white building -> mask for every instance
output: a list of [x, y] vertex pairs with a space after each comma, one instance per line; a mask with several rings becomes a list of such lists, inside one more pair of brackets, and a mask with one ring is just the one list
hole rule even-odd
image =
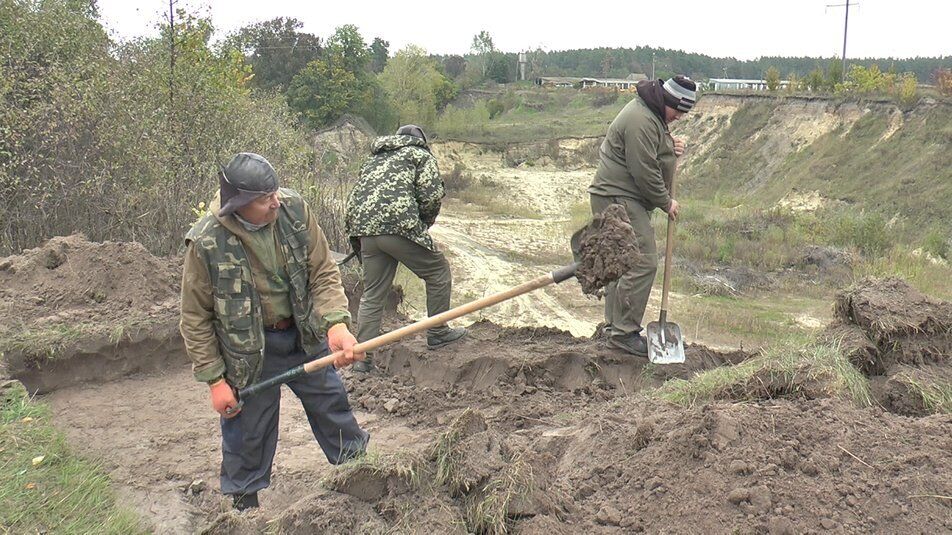
[[[766, 80], [741, 79], [711, 78], [707, 84], [707, 89], [715, 91], [722, 90], [741, 90], [764, 91], [768, 89]], [[778, 89], [785, 89], [789, 84], [789, 80], [780, 80]]]

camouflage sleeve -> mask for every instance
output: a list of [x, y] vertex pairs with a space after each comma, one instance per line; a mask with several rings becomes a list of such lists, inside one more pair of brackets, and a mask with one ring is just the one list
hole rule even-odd
[[181, 289], [181, 306], [180, 331], [184, 340], [187, 354], [192, 362], [193, 373], [197, 381], [207, 382], [225, 374], [225, 364], [219, 353], [217, 337], [214, 331], [213, 322], [214, 315], [212, 290], [207, 266], [193, 243], [188, 247], [185, 256]]
[[421, 221], [428, 227], [433, 225], [441, 209], [441, 202], [445, 194], [444, 183], [440, 175], [437, 162], [434, 156], [427, 154], [419, 166], [416, 178], [416, 187], [415, 194], [419, 209]]
[[308, 260], [309, 268], [309, 288], [311, 293], [314, 310], [319, 319], [319, 332], [324, 333], [331, 326], [337, 323], [346, 323], [350, 328], [351, 318], [348, 308], [348, 301], [343, 288], [340, 272], [332, 257], [325, 235], [307, 204], [304, 204], [311, 247]]

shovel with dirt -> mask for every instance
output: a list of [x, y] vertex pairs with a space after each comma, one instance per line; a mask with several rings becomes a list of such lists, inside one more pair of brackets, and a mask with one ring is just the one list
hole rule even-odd
[[[638, 253], [635, 236], [622, 206], [616, 205], [593, 217], [593, 221], [575, 233], [571, 241], [574, 262], [540, 277], [503, 291], [462, 305], [437, 315], [419, 321], [355, 345], [353, 351], [359, 353], [368, 352], [415, 334], [485, 308], [553, 284], [560, 283], [573, 277], [577, 277], [584, 293], [594, 293], [629, 270], [637, 260]], [[308, 362], [272, 378], [242, 389], [238, 393], [240, 407], [242, 399], [333, 364], [342, 352], [336, 352]]]

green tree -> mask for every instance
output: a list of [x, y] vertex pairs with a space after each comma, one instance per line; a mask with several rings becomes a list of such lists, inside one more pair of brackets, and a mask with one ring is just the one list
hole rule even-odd
[[812, 92], [817, 92], [821, 90], [825, 87], [825, 81], [824, 74], [821, 68], [817, 65], [807, 76], [804, 81], [806, 88]]
[[383, 71], [389, 58], [389, 42], [378, 37], [376, 37], [370, 46], [372, 59], [371, 64], [371, 70], [375, 73], [379, 73]]
[[356, 26], [349, 24], [336, 28], [333, 34], [327, 39], [325, 59], [330, 62], [336, 63], [341, 68], [357, 76], [361, 73], [368, 72], [371, 60], [371, 52]]
[[769, 91], [775, 91], [779, 88], [780, 82], [780, 71], [775, 67], [772, 66], [767, 69], [765, 76], [765, 80]]
[[292, 78], [310, 62], [321, 57], [322, 49], [319, 37], [299, 31], [303, 24], [296, 19], [281, 17], [244, 27], [226, 39], [224, 44], [237, 48], [244, 53], [252, 67], [254, 74], [253, 83], [258, 87], [285, 91], [290, 84]]
[[838, 84], [842, 83], [844, 79], [843, 74], [842, 64], [840, 60], [834, 58], [829, 61], [826, 74], [825, 84], [825, 88], [831, 91], [835, 90]]
[[388, 63], [380, 77], [380, 82], [390, 99], [392, 108], [396, 110], [398, 123], [432, 124], [435, 120], [438, 109], [442, 108], [455, 94], [455, 88], [438, 69], [436, 62], [428, 57], [425, 50], [415, 45], [409, 45], [399, 51]]
[[344, 62], [327, 59], [319, 59], [311, 62], [293, 78], [287, 93], [288, 104], [292, 109], [296, 110], [309, 125], [316, 128], [327, 125], [352, 108], [359, 107], [369, 96], [365, 88], [354, 72], [347, 70]]
[[900, 104], [904, 106], [911, 106], [916, 103], [918, 99], [917, 86], [918, 86], [916, 77], [914, 73], [905, 73], [899, 77], [898, 92], [898, 99]]

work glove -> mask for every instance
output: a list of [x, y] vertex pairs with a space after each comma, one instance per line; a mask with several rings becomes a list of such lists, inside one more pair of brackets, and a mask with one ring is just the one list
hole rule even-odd
[[357, 343], [357, 340], [344, 323], [336, 323], [327, 332], [327, 339], [329, 348], [331, 352], [343, 351], [342, 355], [336, 359], [334, 364], [336, 368], [341, 368], [352, 364], [356, 361], [362, 361], [366, 358], [364, 353], [354, 353], [353, 348]]
[[232, 418], [240, 412], [238, 405], [238, 401], [232, 388], [223, 377], [210, 385], [210, 393], [213, 409], [225, 418]]

